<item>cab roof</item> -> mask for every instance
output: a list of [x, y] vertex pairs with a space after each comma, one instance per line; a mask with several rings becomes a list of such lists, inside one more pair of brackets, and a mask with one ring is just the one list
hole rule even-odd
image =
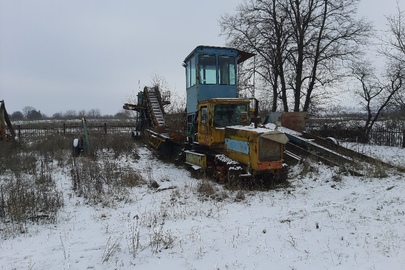
[[209, 46], [202, 45], [198, 46], [185, 58], [184, 63], [186, 63], [189, 58], [197, 52], [200, 51], [211, 50], [222, 51], [220, 50], [225, 51], [234, 52], [235, 56], [238, 56], [237, 64], [238, 62], [238, 64], [243, 62], [252, 57], [256, 55], [255, 54], [229, 47]]

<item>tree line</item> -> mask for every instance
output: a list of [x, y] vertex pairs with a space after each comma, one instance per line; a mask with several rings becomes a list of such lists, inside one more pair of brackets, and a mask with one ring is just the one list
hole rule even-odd
[[67, 110], [65, 113], [61, 112], [55, 113], [51, 116], [47, 116], [40, 111], [30, 106], [26, 106], [20, 111], [16, 111], [10, 114], [10, 119], [13, 121], [21, 121], [25, 120], [29, 121], [34, 120], [57, 119], [71, 119], [80, 118], [84, 116], [87, 118], [107, 118], [124, 119], [131, 118], [132, 116], [130, 111], [122, 110], [113, 115], [102, 115], [99, 109], [82, 110], [78, 111], [72, 110]]
[[[123, 119], [134, 118], [133, 111], [123, 109], [119, 111], [113, 115], [102, 115], [99, 109], [81, 110], [80, 111], [70, 110], [63, 112], [54, 113], [51, 117], [44, 114], [39, 110], [31, 106], [26, 106], [20, 111], [15, 111], [10, 115], [10, 119], [14, 121], [31, 120], [58, 119], [70, 119], [81, 118], [83, 115], [87, 118], [99, 118], [108, 119], [106, 118]], [[185, 112], [185, 102], [184, 98], [180, 97], [178, 93], [170, 91], [170, 87], [166, 79], [162, 76], [158, 74], [153, 74], [150, 82], [153, 87], [159, 87], [161, 93], [167, 95], [168, 103], [165, 107], [165, 112], [170, 114], [173, 113]], [[132, 100], [127, 102], [136, 104], [137, 100]]]

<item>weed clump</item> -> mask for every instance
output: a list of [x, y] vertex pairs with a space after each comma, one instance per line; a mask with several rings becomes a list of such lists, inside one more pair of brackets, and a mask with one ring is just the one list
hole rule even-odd
[[72, 186], [77, 196], [83, 197], [91, 204], [97, 204], [110, 205], [116, 201], [128, 200], [129, 188], [142, 185], [147, 183], [146, 179], [136, 170], [128, 168], [123, 168], [119, 161], [108, 158], [103, 159], [98, 157], [95, 158], [86, 156], [81, 156], [81, 157], [71, 159], [71, 170]]
[[42, 224], [49, 223], [56, 223], [58, 212], [64, 205], [62, 192], [57, 189], [54, 180], [40, 175], [35, 175], [23, 174], [21, 175], [12, 175], [6, 178], [2, 178], [0, 182], [0, 232], [2, 237], [7, 238], [19, 233], [23, 233], [27, 231], [27, 224], [32, 223]]
[[204, 180], [198, 184], [197, 190], [200, 195], [207, 197], [212, 197], [216, 192], [214, 188], [211, 183], [207, 180]]

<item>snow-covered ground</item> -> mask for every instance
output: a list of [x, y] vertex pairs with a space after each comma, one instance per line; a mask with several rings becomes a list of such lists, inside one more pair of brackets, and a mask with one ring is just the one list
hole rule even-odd
[[[73, 194], [69, 170], [60, 169], [54, 174], [63, 193], [65, 205], [59, 214], [57, 223], [49, 225], [31, 225], [26, 233], [15, 237], [0, 240], [0, 269], [214, 269], [394, 269], [405, 269], [405, 177], [403, 173], [392, 171], [386, 178], [356, 177], [342, 174], [336, 169], [313, 163], [310, 169], [299, 166], [293, 167], [290, 176], [290, 187], [267, 191], [230, 191], [217, 184], [211, 182], [216, 194], [210, 199], [197, 190], [203, 180], [193, 178], [188, 170], [156, 159], [146, 147], [139, 147], [139, 159], [122, 158], [121, 164], [140, 170], [146, 179], [156, 180], [161, 187], [155, 189], [145, 185], [133, 188], [125, 201], [117, 201], [114, 206], [88, 205], [84, 199]], [[388, 160], [405, 167], [405, 149], [369, 147], [350, 145], [358, 150]]]

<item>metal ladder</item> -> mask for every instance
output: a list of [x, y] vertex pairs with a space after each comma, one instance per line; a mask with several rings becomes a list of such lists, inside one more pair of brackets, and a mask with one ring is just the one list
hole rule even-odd
[[149, 88], [148, 87], [147, 94], [149, 101], [150, 111], [154, 120], [154, 124], [158, 126], [164, 126], [165, 124], [165, 122], [161, 104], [160, 101], [160, 100], [157, 96], [156, 92], [154, 88]]

